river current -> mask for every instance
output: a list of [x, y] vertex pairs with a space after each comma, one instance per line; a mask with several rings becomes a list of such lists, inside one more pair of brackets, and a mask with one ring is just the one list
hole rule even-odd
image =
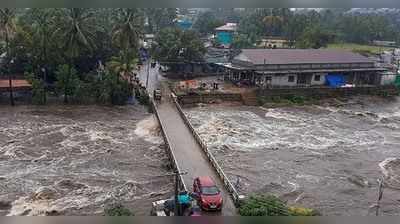
[[319, 105], [272, 108], [237, 106], [219, 106], [213, 105], [184, 109], [187, 115], [197, 131], [216, 157], [225, 171], [241, 193], [248, 195], [252, 193], [266, 193], [275, 194], [290, 204], [316, 208], [326, 215], [374, 215], [378, 191], [378, 178], [385, 178], [383, 198], [381, 202], [381, 215], [400, 215], [400, 99], [386, 99], [371, 97], [357, 97], [339, 103], [335, 101]]
[[170, 172], [167, 167], [168, 160], [155, 118], [143, 108], [138, 106], [111, 107], [91, 106], [22, 106], [12, 107], [1, 105], [0, 113], [0, 215], [49, 215], [53, 214], [72, 215], [102, 215], [105, 206], [118, 202], [133, 210], [136, 215], [148, 215], [151, 207], [151, 202], [171, 195], [173, 188], [173, 181], [168, 177], [161, 176]]

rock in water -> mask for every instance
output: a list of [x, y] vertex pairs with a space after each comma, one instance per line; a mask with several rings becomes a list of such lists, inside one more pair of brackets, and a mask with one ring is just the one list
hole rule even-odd
[[0, 200], [0, 210], [7, 210], [11, 208], [11, 202], [9, 201], [4, 201]]

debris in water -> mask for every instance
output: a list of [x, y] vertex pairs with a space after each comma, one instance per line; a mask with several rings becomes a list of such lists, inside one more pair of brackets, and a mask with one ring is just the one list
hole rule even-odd
[[348, 181], [360, 187], [368, 187], [370, 186], [369, 182], [362, 177], [357, 175], [353, 175], [349, 177], [347, 177], [347, 179]]

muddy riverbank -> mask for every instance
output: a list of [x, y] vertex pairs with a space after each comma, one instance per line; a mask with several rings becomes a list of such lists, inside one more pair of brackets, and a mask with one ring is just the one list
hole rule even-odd
[[184, 109], [200, 135], [208, 145], [232, 181], [238, 184], [239, 191], [246, 194], [257, 192], [275, 194], [290, 203], [319, 209], [324, 215], [363, 215], [374, 214], [374, 207], [377, 197], [378, 178], [385, 177], [386, 181], [382, 203], [382, 214], [396, 215], [400, 214], [400, 143], [400, 100], [371, 97], [356, 97], [348, 100], [342, 104], [330, 104], [271, 108], [236, 106], [209, 106]]
[[141, 107], [128, 106], [118, 107], [84, 106], [18, 106], [13, 108], [2, 104], [0, 111], [0, 215], [41, 215], [46, 214], [81, 215], [101, 215], [105, 205], [119, 201], [134, 211], [136, 215], [149, 215], [152, 201], [170, 196], [173, 192], [173, 181], [168, 177], [156, 177], [170, 172], [167, 167], [168, 160], [156, 120]]

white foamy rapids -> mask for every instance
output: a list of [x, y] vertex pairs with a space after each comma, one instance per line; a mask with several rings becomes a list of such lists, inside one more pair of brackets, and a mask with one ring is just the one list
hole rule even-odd
[[[66, 211], [70, 209], [81, 209], [90, 205], [98, 203], [103, 203], [112, 196], [106, 192], [102, 188], [98, 187], [91, 187], [77, 191], [79, 192], [70, 193], [62, 197], [59, 197], [50, 193], [43, 198], [37, 198], [35, 195], [39, 194], [37, 192], [31, 196], [20, 197], [20, 198], [13, 202], [10, 211], [6, 216], [19, 216], [23, 215], [28, 216], [43, 216], [56, 212], [61, 214]], [[102, 211], [94, 211], [93, 214], [97, 213]], [[53, 193], [57, 195], [57, 192]], [[41, 188], [37, 190], [40, 191]]]
[[[232, 110], [228, 109], [224, 110], [213, 111], [201, 109], [187, 111], [186, 113], [200, 135], [209, 146], [214, 149], [224, 149], [228, 148], [232, 150], [245, 151], [286, 148], [296, 150], [307, 150], [315, 154], [322, 154], [331, 147], [339, 146], [361, 150], [360, 145], [371, 145], [382, 141], [383, 137], [374, 130], [360, 131], [341, 127], [341, 123], [333, 118], [328, 119], [324, 116], [315, 118], [306, 113], [296, 113], [290, 112], [280, 109], [270, 109], [266, 114], [266, 119], [260, 117], [253, 112]], [[345, 150], [341, 147], [337, 150]], [[363, 147], [364, 150], [369, 147]]]
[[385, 178], [385, 182], [388, 186], [396, 189], [400, 189], [400, 159], [391, 157], [392, 158], [387, 158], [379, 164], [379, 166]]
[[160, 134], [160, 128], [158, 123], [155, 117], [152, 115], [138, 122], [135, 130], [134, 133], [138, 136], [142, 138], [146, 141], [155, 144], [162, 144], [163, 140]]

